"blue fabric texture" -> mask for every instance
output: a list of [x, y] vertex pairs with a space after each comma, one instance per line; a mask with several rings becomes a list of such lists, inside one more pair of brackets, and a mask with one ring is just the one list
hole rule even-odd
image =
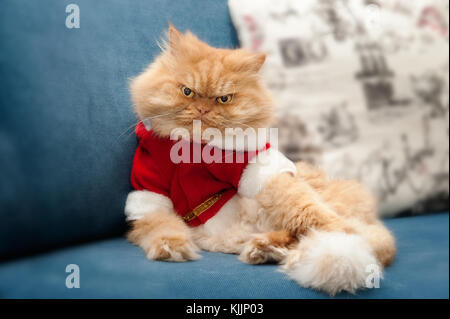
[[[139, 73], [159, 51], [156, 43], [171, 20], [181, 30], [190, 29], [212, 45], [222, 47], [238, 47], [238, 42], [228, 14], [226, 0], [185, 0], [181, 5], [169, 0], [150, 1], [146, 0], [76, 0], [80, 10], [80, 29], [67, 29], [65, 8], [72, 0], [2, 0], [0, 7], [0, 259], [94, 239], [121, 235], [125, 229], [123, 210], [125, 198], [130, 189], [129, 178], [132, 158], [136, 145], [133, 127], [135, 122], [127, 87], [129, 78]], [[278, 271], [275, 265], [252, 266], [241, 263], [236, 256], [205, 252], [201, 260], [182, 264], [148, 261], [142, 251], [120, 236], [0, 263], [0, 298], [302, 298], [328, 298], [322, 294], [300, 287]], [[448, 298], [448, 213], [421, 217], [393, 219], [386, 222], [397, 236], [399, 252], [395, 263], [387, 269], [380, 288], [364, 291], [355, 296], [343, 294], [335, 298]], [[68, 289], [65, 285], [67, 264], [78, 264], [81, 272], [81, 288]]]
[[44, 249], [65, 244], [121, 234], [125, 228], [123, 209], [126, 196], [130, 189], [129, 176], [136, 143], [133, 128], [135, 121], [128, 91], [128, 79], [140, 73], [159, 51], [156, 41], [161, 38], [170, 21], [181, 30], [190, 29], [203, 39], [216, 46], [237, 47], [238, 42], [228, 14], [227, 2], [223, 0], [187, 0], [181, 5], [168, 0], [99, 1], [79, 0], [75, 2], [80, 8], [80, 29], [69, 29], [65, 27], [67, 5], [74, 2], [69, 0], [2, 0], [0, 7], [0, 258]]
[[[172, 263], [147, 260], [140, 248], [133, 246], [122, 238], [117, 238], [78, 246], [0, 264], [0, 298], [328, 298], [328, 296], [299, 286], [277, 270], [277, 265], [262, 265], [256, 266], [244, 264], [234, 255], [202, 252], [203, 258], [199, 260], [185, 263]], [[449, 217], [448, 213], [386, 220], [387, 226], [392, 230], [397, 239], [398, 253], [392, 266], [387, 268], [379, 288], [362, 291], [356, 295], [342, 294], [334, 298], [449, 298]], [[80, 288], [67, 289], [65, 285], [67, 264], [77, 264], [80, 268]]]

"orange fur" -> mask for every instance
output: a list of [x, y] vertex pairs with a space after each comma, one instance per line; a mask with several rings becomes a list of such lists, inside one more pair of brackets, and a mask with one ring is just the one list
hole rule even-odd
[[297, 244], [298, 240], [297, 238], [291, 235], [287, 231], [281, 230], [283, 231], [275, 231], [254, 235], [252, 239], [247, 243], [240, 256], [240, 259], [245, 262], [251, 264], [259, 264], [269, 262], [281, 262], [287, 255], [288, 250], [294, 248], [295, 244]]
[[288, 175], [280, 175], [273, 178], [258, 196], [259, 201], [266, 212], [270, 217], [275, 229], [285, 229], [296, 235], [307, 233], [309, 229], [323, 229], [327, 231], [343, 231], [349, 233], [356, 233], [365, 238], [374, 251], [379, 261], [384, 267], [392, 263], [396, 252], [395, 239], [383, 224], [376, 219], [376, 199], [359, 183], [352, 180], [330, 180], [323, 171], [306, 163], [297, 163], [298, 177], [294, 178]]
[[[219, 129], [223, 132], [226, 127], [257, 128], [269, 126], [273, 119], [273, 102], [270, 93], [262, 84], [257, 72], [264, 62], [265, 56], [261, 54], [254, 54], [242, 49], [233, 50], [227, 49], [216, 49], [202, 42], [189, 32], [184, 35], [171, 26], [169, 32], [170, 40], [159, 57], [141, 74], [131, 82], [130, 88], [136, 112], [140, 120], [147, 118], [152, 118], [153, 131], [162, 136], [169, 136], [172, 130], [179, 127], [184, 127], [192, 134], [192, 120], [201, 120], [206, 124]], [[215, 98], [232, 93], [234, 98], [230, 104], [224, 105], [217, 102]], [[181, 86], [186, 86], [195, 92], [195, 97], [189, 98], [181, 94]], [[206, 114], [201, 114], [201, 109], [209, 110]]]
[[257, 199], [270, 219], [275, 229], [283, 229], [288, 231], [295, 236], [304, 235], [308, 232], [310, 228], [321, 229], [332, 231], [336, 230], [350, 233], [354, 231], [351, 226], [346, 224], [345, 220], [335, 212], [311, 186], [308, 182], [302, 179], [295, 178], [287, 174], [280, 174], [268, 181], [262, 191], [258, 194]]
[[[317, 242], [326, 250], [320, 238], [329, 238], [321, 233], [337, 234], [336, 238], [361, 252], [349, 259], [353, 264], [346, 266], [349, 278], [333, 278], [327, 286], [320, 280], [312, 284], [302, 277], [299, 281], [333, 294], [341, 290], [353, 291], [361, 285], [361, 274], [364, 270], [360, 269], [361, 260], [370, 261], [372, 251], [379, 263], [385, 266], [391, 263], [395, 254], [395, 241], [392, 235], [377, 219], [375, 198], [356, 181], [330, 180], [323, 171], [305, 163], [297, 163], [297, 177], [282, 173], [268, 180], [254, 201], [237, 195], [228, 204], [226, 213], [219, 218], [215, 216], [209, 223], [214, 232], [202, 226], [191, 229], [172, 211], [153, 212], [134, 222], [128, 237], [130, 241], [143, 248], [149, 259], [159, 259], [173, 261], [184, 261], [198, 258], [197, 247], [207, 250], [239, 254], [242, 261], [253, 264], [268, 262], [280, 262], [295, 273], [295, 266], [303, 256], [314, 256], [314, 247], [307, 246]], [[268, 127], [272, 122], [274, 114], [272, 97], [259, 78], [258, 72], [264, 62], [265, 55], [251, 53], [243, 49], [232, 50], [214, 48], [201, 41], [190, 32], [183, 34], [170, 25], [168, 42], [163, 47], [163, 51], [148, 68], [131, 82], [130, 89], [138, 120], [151, 119], [153, 132], [161, 136], [169, 136], [172, 130], [181, 127], [192, 133], [192, 120], [202, 120], [202, 130], [212, 127], [224, 131], [226, 127], [256, 128]], [[341, 270], [334, 268], [337, 260], [346, 260], [332, 254], [340, 249], [336, 249], [318, 259], [316, 269], [311, 268], [311, 273], [318, 272], [317, 278], [339, 276]], [[218, 103], [217, 97], [233, 94], [232, 102], [225, 105]], [[183, 95], [181, 90], [184, 86], [196, 93], [190, 97]], [[354, 269], [358, 269], [356, 277]]]
[[137, 221], [133, 222], [131, 231], [128, 234], [128, 239], [133, 243], [141, 247], [146, 252], [149, 259], [175, 261], [181, 261], [197, 259], [199, 256], [196, 252], [198, 249], [191, 239], [190, 231], [184, 222], [175, 215], [170, 212], [164, 211], [154, 212]]

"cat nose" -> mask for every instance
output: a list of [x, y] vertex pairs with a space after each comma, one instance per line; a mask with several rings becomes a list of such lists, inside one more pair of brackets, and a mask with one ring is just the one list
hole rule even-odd
[[202, 106], [196, 106], [196, 108], [201, 114], [202, 115], [203, 115], [209, 112], [211, 110], [206, 107]]

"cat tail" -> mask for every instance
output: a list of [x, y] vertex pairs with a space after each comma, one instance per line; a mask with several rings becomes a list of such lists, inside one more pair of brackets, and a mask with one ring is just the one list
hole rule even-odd
[[367, 287], [372, 287], [371, 282], [374, 272], [378, 276], [378, 280], [382, 278], [382, 267], [378, 262], [372, 249], [364, 239], [357, 235], [338, 232], [331, 232], [311, 230], [307, 236], [303, 236], [296, 247], [290, 251], [284, 260], [281, 270], [302, 286], [312, 288], [327, 293], [332, 296], [343, 291], [354, 293], [359, 289]]

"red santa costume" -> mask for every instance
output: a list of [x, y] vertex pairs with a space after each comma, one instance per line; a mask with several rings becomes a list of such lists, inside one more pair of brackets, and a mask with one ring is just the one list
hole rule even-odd
[[[295, 175], [296, 169], [294, 164], [265, 141], [258, 140], [255, 147], [239, 143], [239, 136], [235, 137], [238, 141], [232, 148], [213, 146], [215, 143], [201, 144], [185, 141], [175, 141], [168, 138], [162, 138], [157, 136], [140, 122], [135, 130], [139, 143], [134, 157], [131, 178], [131, 184], [135, 190], [128, 195], [125, 210], [128, 221], [140, 219], [145, 215], [163, 208], [173, 210], [190, 226], [194, 227], [205, 223], [220, 211], [223, 206], [236, 194], [247, 197], [252, 197], [256, 196], [266, 180], [276, 174], [283, 172], [289, 172]], [[186, 143], [184, 150], [189, 150], [189, 156], [180, 162], [174, 160], [173, 152], [175, 143]], [[204, 156], [200, 156], [195, 159], [195, 149], [200, 150], [201, 154], [215, 154], [213, 162]]]

